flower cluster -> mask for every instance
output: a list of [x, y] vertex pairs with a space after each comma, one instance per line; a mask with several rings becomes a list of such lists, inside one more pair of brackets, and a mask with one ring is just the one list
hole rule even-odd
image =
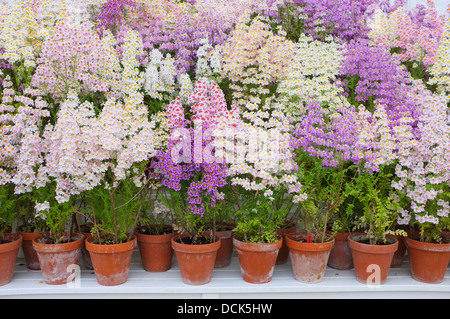
[[85, 23], [78, 25], [69, 24], [67, 21], [57, 23], [54, 29], [54, 34], [43, 44], [40, 56], [36, 62], [37, 66], [32, 79], [31, 85], [43, 91], [43, 94], [49, 94], [56, 98], [63, 98], [72, 90], [84, 95], [86, 95], [97, 92], [107, 92], [111, 86], [118, 85], [114, 76], [117, 68], [117, 63], [115, 54], [108, 42], [106, 36], [103, 41], [92, 29], [89, 25]]
[[[438, 225], [440, 217], [448, 217], [449, 199], [444, 186], [448, 184], [450, 173], [447, 163], [450, 157], [450, 135], [448, 119], [448, 109], [446, 103], [446, 99], [427, 90], [421, 81], [417, 81], [414, 86], [414, 93], [411, 97], [420, 109], [421, 113], [419, 127], [421, 133], [420, 140], [410, 139], [405, 139], [398, 149], [399, 159], [396, 169], [396, 177], [392, 182], [393, 187], [399, 190], [410, 202], [411, 213], [415, 213], [415, 218], [420, 224], [428, 222]], [[406, 219], [407, 213], [403, 213], [402, 219]]]
[[45, 118], [49, 116], [48, 104], [38, 96], [36, 90], [26, 89], [23, 94], [16, 93], [12, 80], [7, 75], [2, 83], [3, 91], [0, 120], [0, 124], [2, 135], [2, 139], [0, 143], [1, 149], [0, 185], [11, 183], [15, 184], [15, 193], [19, 194], [30, 192], [34, 187], [39, 188], [45, 185], [47, 178], [45, 173], [40, 166], [44, 160], [41, 151], [45, 145], [40, 134], [40, 128]]
[[[227, 169], [226, 163], [216, 154], [215, 137], [219, 135], [217, 130], [221, 131], [236, 126], [238, 119], [234, 111], [227, 110], [224, 95], [222, 91], [215, 82], [208, 82], [206, 78], [201, 78], [196, 83], [184, 106], [179, 96], [167, 106], [168, 118], [167, 124], [171, 132], [170, 139], [166, 150], [159, 151], [151, 167], [155, 172], [150, 176], [161, 180], [162, 185], [177, 191], [182, 191], [183, 181], [188, 181], [186, 204], [189, 211], [195, 214], [204, 215], [206, 207], [215, 207], [217, 199], [221, 197], [220, 189], [226, 185]], [[185, 117], [185, 112], [191, 114], [190, 118]], [[205, 206], [204, 198], [208, 199]]]
[[[99, 216], [112, 207], [103, 204], [112, 200], [116, 225], [128, 226], [128, 210], [152, 210], [153, 188], [172, 197], [163, 199], [169, 210], [183, 212], [191, 224], [223, 207], [239, 220], [241, 232], [249, 222], [257, 233], [274, 231], [286, 216], [309, 210], [313, 222], [324, 221], [320, 212], [325, 208], [326, 214], [345, 211], [359, 226], [371, 219], [355, 211], [371, 211], [379, 202], [380, 235], [386, 225], [416, 223], [423, 230], [439, 231], [449, 226], [450, 140], [448, 109], [450, 98], [450, 21], [439, 13], [431, 1], [407, 11], [406, 1], [370, 0], [231, 0], [174, 1], [168, 0], [89, 0], [81, 3], [73, 0], [19, 1], [14, 6], [2, 4], [0, 10], [0, 185], [14, 190], [16, 197], [32, 199], [31, 209], [50, 223], [62, 211], [54, 210], [55, 204], [70, 205], [81, 198], [88, 198]], [[276, 238], [273, 232], [264, 238]], [[123, 223], [115, 214], [122, 213]]]
[[[114, 90], [121, 90], [122, 98], [110, 97], [102, 106], [100, 114], [96, 114], [94, 105], [88, 101], [81, 103], [75, 92], [71, 91], [61, 106], [56, 123], [47, 136], [51, 144], [47, 160], [48, 174], [57, 180], [57, 193], [60, 202], [68, 201], [70, 196], [93, 188], [98, 185], [112, 186], [131, 175], [136, 175], [135, 164], [143, 162], [156, 153], [153, 128], [155, 124], [148, 121], [148, 112], [143, 103], [143, 95], [138, 91], [142, 84], [142, 77], [137, 69], [138, 65], [136, 57], [142, 50], [142, 43], [136, 33], [130, 32], [122, 45], [123, 49], [121, 62], [124, 66], [120, 82], [120, 87]], [[111, 173], [113, 177], [109, 182], [104, 178], [107, 172]], [[142, 172], [138, 172], [136, 182], [139, 183]]]
[[447, 19], [446, 25], [442, 35], [442, 39], [440, 42], [438, 51], [436, 57], [436, 63], [432, 65], [429, 69], [431, 75], [431, 79], [427, 82], [431, 85], [437, 85], [437, 92], [446, 96], [448, 101], [450, 101], [450, 79], [449, 75], [450, 71], [450, 19]]
[[384, 105], [389, 118], [393, 125], [398, 124], [401, 119], [405, 117], [416, 119], [417, 117], [416, 107], [407, 97], [408, 92], [412, 78], [404, 65], [402, 65], [398, 59], [391, 55], [388, 47], [379, 45], [374, 45], [367, 39], [351, 41], [347, 46], [344, 55], [345, 58], [343, 63], [341, 72], [345, 75], [345, 79], [341, 82], [345, 86], [346, 94], [351, 102], [356, 105], [362, 103], [369, 109], [373, 111], [375, 104]]
[[259, 96], [269, 95], [270, 91], [268, 87], [278, 82], [284, 78], [293, 57], [294, 45], [295, 44], [279, 35], [274, 34], [265, 18], [261, 16], [257, 16], [249, 23], [242, 22], [237, 25], [232, 34], [229, 40], [217, 48], [220, 52], [222, 69], [222, 74], [232, 82], [231, 86], [233, 102], [240, 106], [244, 106], [250, 110], [255, 109], [262, 99]]
[[372, 40], [380, 44], [386, 45], [397, 52], [396, 56], [403, 62], [411, 62], [417, 64], [422, 64], [425, 68], [435, 63], [438, 49], [445, 22], [445, 16], [439, 15], [435, 7], [434, 2], [428, 1], [426, 6], [418, 6], [413, 12], [407, 12], [403, 6], [392, 12], [388, 13], [378, 9], [372, 18], [373, 20], [368, 24], [371, 29], [369, 36]]
[[277, 89], [283, 102], [288, 104], [287, 110], [294, 118], [302, 115], [305, 111], [305, 105], [311, 98], [323, 105], [328, 105], [323, 111], [332, 114], [334, 109], [338, 108], [345, 102], [342, 98], [343, 90], [339, 85], [339, 78], [341, 75], [341, 65], [344, 61], [343, 50], [343, 46], [334, 41], [333, 37], [329, 37], [326, 42], [315, 40], [310, 36], [304, 35], [300, 37], [295, 45], [294, 59], [289, 68], [289, 76], [282, 80]]

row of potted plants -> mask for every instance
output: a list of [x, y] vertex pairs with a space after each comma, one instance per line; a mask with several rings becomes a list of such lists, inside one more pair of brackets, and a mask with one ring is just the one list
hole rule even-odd
[[[276, 265], [285, 263], [290, 255], [295, 280], [306, 283], [316, 283], [322, 281], [327, 266], [336, 269], [355, 269], [356, 280], [366, 284], [383, 284], [391, 267], [400, 267], [407, 249], [413, 278], [426, 283], [439, 283], [443, 280], [450, 258], [447, 250], [450, 244], [431, 244], [426, 247], [426, 243], [410, 238], [404, 231], [396, 236], [388, 235], [386, 244], [371, 244], [368, 236], [363, 232], [337, 232], [327, 231], [324, 242], [314, 240], [305, 232], [298, 232], [294, 223], [285, 223], [283, 228], [277, 229], [276, 234], [277, 240], [272, 242], [261, 241], [247, 242], [237, 237], [234, 224], [221, 224], [215, 227], [215, 240], [213, 240], [211, 227], [196, 236], [174, 231], [174, 227], [167, 223], [167, 216], [159, 216], [159, 223], [144, 224], [145, 220], [141, 220], [130, 240], [119, 244], [102, 244], [94, 243], [92, 233], [94, 224], [83, 224], [72, 232], [62, 234], [57, 245], [48, 232], [42, 233], [24, 231], [24, 227], [19, 227], [18, 234], [9, 233], [4, 238], [8, 242], [2, 245], [2, 285], [11, 282], [19, 248], [22, 247], [27, 267], [32, 270], [41, 270], [46, 284], [66, 284], [72, 273], [68, 267], [79, 262], [80, 253], [82, 253], [85, 267], [94, 270], [99, 284], [108, 286], [126, 283], [132, 254], [137, 242], [144, 270], [152, 272], [162, 272], [171, 269], [174, 250], [183, 282], [192, 285], [206, 284], [210, 281], [214, 268], [221, 268], [229, 265], [234, 247], [237, 252], [243, 279], [251, 283], [266, 283], [271, 281], [273, 270]], [[378, 268], [378, 276], [371, 278], [374, 267]]]

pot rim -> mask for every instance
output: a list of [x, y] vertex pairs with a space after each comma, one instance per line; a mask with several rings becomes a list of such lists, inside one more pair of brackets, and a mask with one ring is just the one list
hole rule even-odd
[[450, 252], [450, 243], [432, 243], [422, 242], [418, 240], [409, 237], [405, 237], [405, 243], [408, 249], [411, 247], [411, 248], [429, 251], [432, 252]]
[[39, 252], [46, 253], [52, 253], [63, 252], [81, 248], [82, 245], [85, 239], [85, 236], [81, 233], [73, 233], [72, 238], [76, 237], [75, 236], [79, 237], [79, 238], [73, 241], [67, 243], [51, 244], [46, 244], [38, 242], [38, 240], [43, 237], [41, 236], [32, 239], [32, 244], [34, 249]]
[[314, 251], [322, 251], [331, 250], [333, 247], [335, 242], [334, 238], [330, 240], [326, 241], [322, 243], [307, 243], [298, 241], [294, 239], [294, 236], [302, 236], [307, 233], [303, 232], [294, 232], [286, 235], [286, 245], [290, 248], [297, 249], [295, 250]]
[[221, 240], [220, 237], [217, 237], [215, 242], [206, 244], [200, 244], [198, 245], [186, 244], [175, 241], [177, 240], [175, 239], [181, 236], [175, 237], [174, 235], [171, 239], [171, 241], [172, 247], [175, 251], [185, 253], [196, 253], [200, 252], [205, 253], [216, 251], [220, 248], [221, 244]]
[[367, 235], [363, 234], [365, 235], [360, 235], [348, 238], [349, 247], [354, 250], [362, 252], [366, 252], [370, 251], [370, 253], [379, 254], [383, 254], [395, 252], [398, 248], [398, 240], [393, 236], [387, 235], [386, 238], [390, 241], [394, 241], [393, 243], [381, 245], [372, 245], [359, 242], [357, 239], [367, 238]]
[[0, 253], [3, 253], [20, 248], [20, 245], [21, 247], [23, 241], [23, 237], [21, 234], [9, 233], [4, 233], [3, 236], [5, 236], [5, 235], [9, 237], [13, 235], [17, 235], [17, 238], [14, 240], [10, 242], [2, 244], [0, 244]]
[[237, 239], [233, 235], [233, 244], [236, 249], [238, 249], [242, 251], [259, 252], [266, 252], [271, 251], [278, 250], [281, 248], [283, 241], [283, 236], [277, 235], [279, 239], [277, 242], [267, 243], [253, 243], [241, 241]]
[[139, 242], [148, 243], [146, 242], [151, 243], [170, 242], [172, 237], [175, 235], [173, 233], [169, 233], [160, 235], [142, 234], [143, 233], [136, 232], [135, 235], [139, 244]]
[[128, 241], [123, 243], [115, 244], [96, 244], [91, 242], [95, 239], [94, 237], [86, 238], [85, 243], [86, 250], [87, 250], [91, 253], [119, 253], [131, 250], [136, 246], [137, 239], [135, 235], [133, 235], [131, 239], [131, 240]]

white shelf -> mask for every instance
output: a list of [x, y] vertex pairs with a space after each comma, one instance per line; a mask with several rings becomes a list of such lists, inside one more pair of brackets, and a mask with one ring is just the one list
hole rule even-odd
[[210, 283], [199, 286], [191, 286], [182, 282], [174, 253], [172, 268], [166, 272], [160, 273], [146, 272], [142, 266], [139, 251], [135, 249], [127, 282], [121, 285], [109, 287], [98, 285], [93, 271], [84, 269], [83, 260], [80, 254], [80, 265], [81, 271], [80, 280], [74, 282], [74, 288], [66, 285], [49, 285], [44, 283], [41, 272], [29, 270], [25, 266], [23, 256], [18, 258], [12, 282], [0, 287], [0, 298], [98, 298], [181, 298], [185, 299], [198, 298], [222, 299], [236, 298], [257, 299], [322, 298], [418, 298], [422, 299], [429, 298], [450, 298], [450, 268], [448, 268], [444, 281], [439, 284], [425, 284], [412, 279], [407, 259], [401, 268], [395, 268], [391, 269], [387, 280], [382, 286], [370, 287], [355, 280], [354, 270], [336, 270], [328, 267], [321, 283], [309, 284], [302, 283], [294, 279], [290, 261], [281, 265], [276, 265], [271, 282], [264, 284], [251, 284], [244, 281], [241, 276], [237, 255], [233, 254], [231, 264], [225, 268], [215, 269]]

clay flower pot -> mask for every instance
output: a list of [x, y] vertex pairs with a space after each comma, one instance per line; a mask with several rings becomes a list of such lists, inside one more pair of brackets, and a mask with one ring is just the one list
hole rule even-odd
[[294, 276], [295, 279], [304, 283], [317, 283], [321, 281], [325, 273], [330, 252], [334, 244], [334, 240], [330, 240], [322, 243], [307, 243], [304, 239], [306, 234], [302, 233], [294, 233], [286, 235], [286, 244], [289, 249]]
[[38, 238], [42, 235], [38, 232], [24, 232], [20, 226], [18, 229], [19, 234], [21, 234], [23, 238], [22, 243], [22, 249], [24, 256], [27, 268], [31, 270], [40, 270], [40, 268], [39, 259], [37, 254], [33, 247], [33, 243], [32, 243], [35, 238]]
[[398, 248], [393, 257], [392, 263], [391, 264], [391, 268], [400, 268], [405, 258], [406, 252], [405, 236], [399, 235], [395, 236], [398, 242]]
[[368, 237], [365, 235], [349, 236], [349, 244], [352, 254], [356, 278], [359, 282], [371, 285], [377, 285], [382, 284], [386, 281], [394, 254], [398, 247], [398, 242], [396, 238], [388, 236], [387, 239], [387, 243], [383, 245], [373, 245], [363, 242]]
[[272, 278], [273, 272], [276, 262], [278, 252], [282, 245], [283, 238], [279, 236], [279, 241], [272, 243], [251, 243], [240, 241], [233, 237], [233, 244], [237, 251], [242, 276], [244, 280], [250, 283], [260, 284], [270, 282]]
[[2, 238], [2, 242], [0, 245], [0, 286], [4, 285], [8, 283], [12, 280], [13, 275], [19, 249], [22, 243], [22, 235], [18, 234], [18, 235], [11, 233], [4, 233]]
[[179, 241], [180, 235], [172, 238], [171, 243], [176, 255], [182, 280], [185, 284], [192, 285], [202, 285], [210, 282], [213, 273], [217, 252], [221, 245], [221, 239], [217, 237], [215, 242], [206, 244], [192, 244], [184, 243]]
[[348, 238], [351, 234], [348, 232], [339, 232], [335, 234], [334, 240], [335, 242], [333, 248], [331, 249], [327, 265], [332, 268], [340, 270], [347, 270], [353, 268], [353, 260], [351, 250], [348, 243]]
[[278, 253], [276, 263], [277, 265], [286, 263], [288, 259], [289, 255], [289, 249], [287, 246], [285, 236], [288, 234], [295, 232], [296, 228], [296, 227], [292, 222], [284, 227], [277, 230], [277, 234], [283, 238], [283, 242], [281, 247]]
[[81, 234], [73, 234], [70, 242], [55, 244], [52, 243], [48, 244], [44, 242], [42, 236], [33, 240], [33, 247], [38, 256], [42, 274], [44, 279], [44, 282], [51, 285], [66, 284], [69, 277], [72, 273], [67, 271], [68, 267], [73, 264], [77, 265], [78, 263], [80, 251], [85, 237]]
[[445, 243], [441, 244], [435, 243], [429, 243], [423, 242], [407, 237], [406, 236], [405, 241], [409, 257], [412, 277], [416, 280], [427, 283], [439, 283], [443, 281], [450, 259], [450, 243]]
[[217, 254], [214, 268], [222, 268], [227, 266], [230, 264], [233, 250], [234, 246], [233, 245], [232, 230], [235, 226], [229, 226], [229, 229], [216, 231], [216, 237], [221, 238], [221, 244]]
[[85, 268], [89, 270], [93, 270], [92, 259], [91, 261], [90, 255], [86, 248], [85, 243], [88, 238], [92, 237], [92, 235], [90, 232], [90, 230], [92, 226], [88, 224], [82, 224], [84, 225], [80, 225], [81, 233], [84, 235], [85, 239], [83, 242], [83, 247], [82, 245], [81, 251], [83, 258]]
[[122, 284], [127, 281], [133, 251], [136, 245], [136, 236], [133, 236], [131, 240], [127, 242], [116, 244], [97, 244], [93, 243], [95, 237], [91, 237], [85, 240], [86, 248], [90, 255], [97, 281], [100, 285], [107, 286], [113, 286]]
[[171, 242], [173, 236], [172, 232], [160, 235], [151, 235], [147, 234], [137, 231], [136, 234], [137, 241], [142, 263], [145, 270], [151, 272], [163, 272], [169, 270], [171, 267], [173, 255], [173, 250]]

